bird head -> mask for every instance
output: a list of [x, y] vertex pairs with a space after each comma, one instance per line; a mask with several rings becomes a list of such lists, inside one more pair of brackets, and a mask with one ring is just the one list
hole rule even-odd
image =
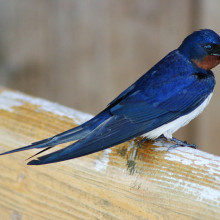
[[196, 31], [184, 39], [184, 40], [178, 49], [180, 53], [190, 60], [192, 61], [200, 68], [208, 70], [212, 69], [220, 63], [220, 36], [216, 33], [213, 31], [209, 29], [204, 29], [202, 30]]

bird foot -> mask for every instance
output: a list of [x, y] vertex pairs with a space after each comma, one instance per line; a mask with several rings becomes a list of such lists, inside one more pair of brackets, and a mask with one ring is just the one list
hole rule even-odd
[[173, 139], [170, 139], [170, 141], [177, 143], [173, 145], [168, 148], [167, 151], [172, 150], [170, 149], [174, 149], [180, 147], [189, 147], [195, 149], [199, 148], [196, 146], [198, 145], [193, 144], [189, 144], [185, 141], [183, 142], [175, 138], [171, 138]]
[[144, 137], [142, 139], [137, 141], [137, 146], [138, 148], [142, 146], [140, 145], [145, 142], [148, 142], [150, 140], [148, 138]]

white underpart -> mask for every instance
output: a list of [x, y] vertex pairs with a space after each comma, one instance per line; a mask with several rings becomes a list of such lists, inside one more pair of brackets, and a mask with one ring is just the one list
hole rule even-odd
[[173, 121], [163, 125], [151, 131], [144, 134], [143, 137], [146, 137], [150, 139], [154, 139], [158, 137], [163, 134], [166, 138], [170, 139], [172, 138], [172, 134], [180, 128], [186, 125], [193, 119], [203, 112], [204, 108], [208, 105], [213, 93], [211, 93], [204, 101], [201, 105], [194, 110], [188, 114], [181, 117]]

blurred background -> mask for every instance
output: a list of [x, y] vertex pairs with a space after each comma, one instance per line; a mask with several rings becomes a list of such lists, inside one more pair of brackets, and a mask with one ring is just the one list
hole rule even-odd
[[[39, 0], [0, 0], [0, 85], [4, 86], [60, 103], [88, 113], [95, 114], [102, 110], [112, 99], [137, 79], [169, 52], [178, 47], [184, 38], [193, 31], [203, 28], [210, 28], [220, 34], [220, 0], [187, 0], [183, 1], [169, 0]], [[214, 69], [217, 83], [214, 95], [210, 104], [203, 114], [187, 126], [176, 133], [175, 137], [198, 145], [200, 149], [220, 155], [219, 139], [220, 121], [220, 70], [220, 66]]]

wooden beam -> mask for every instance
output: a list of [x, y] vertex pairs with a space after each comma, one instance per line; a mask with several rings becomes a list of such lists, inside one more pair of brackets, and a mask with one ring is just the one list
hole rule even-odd
[[[109, 149], [87, 156], [59, 163], [40, 166], [27, 166], [25, 159], [38, 151], [35, 150], [0, 156], [0, 211], [1, 219], [105, 219], [210, 219], [219, 219], [220, 213], [220, 158], [198, 150], [187, 148], [179, 148], [167, 151], [169, 144], [161, 141], [153, 144], [144, 142], [138, 149], [135, 139]], [[90, 118], [91, 116], [51, 102], [6, 89], [1, 87], [0, 92], [0, 152], [10, 150], [53, 135], [68, 129]]]

